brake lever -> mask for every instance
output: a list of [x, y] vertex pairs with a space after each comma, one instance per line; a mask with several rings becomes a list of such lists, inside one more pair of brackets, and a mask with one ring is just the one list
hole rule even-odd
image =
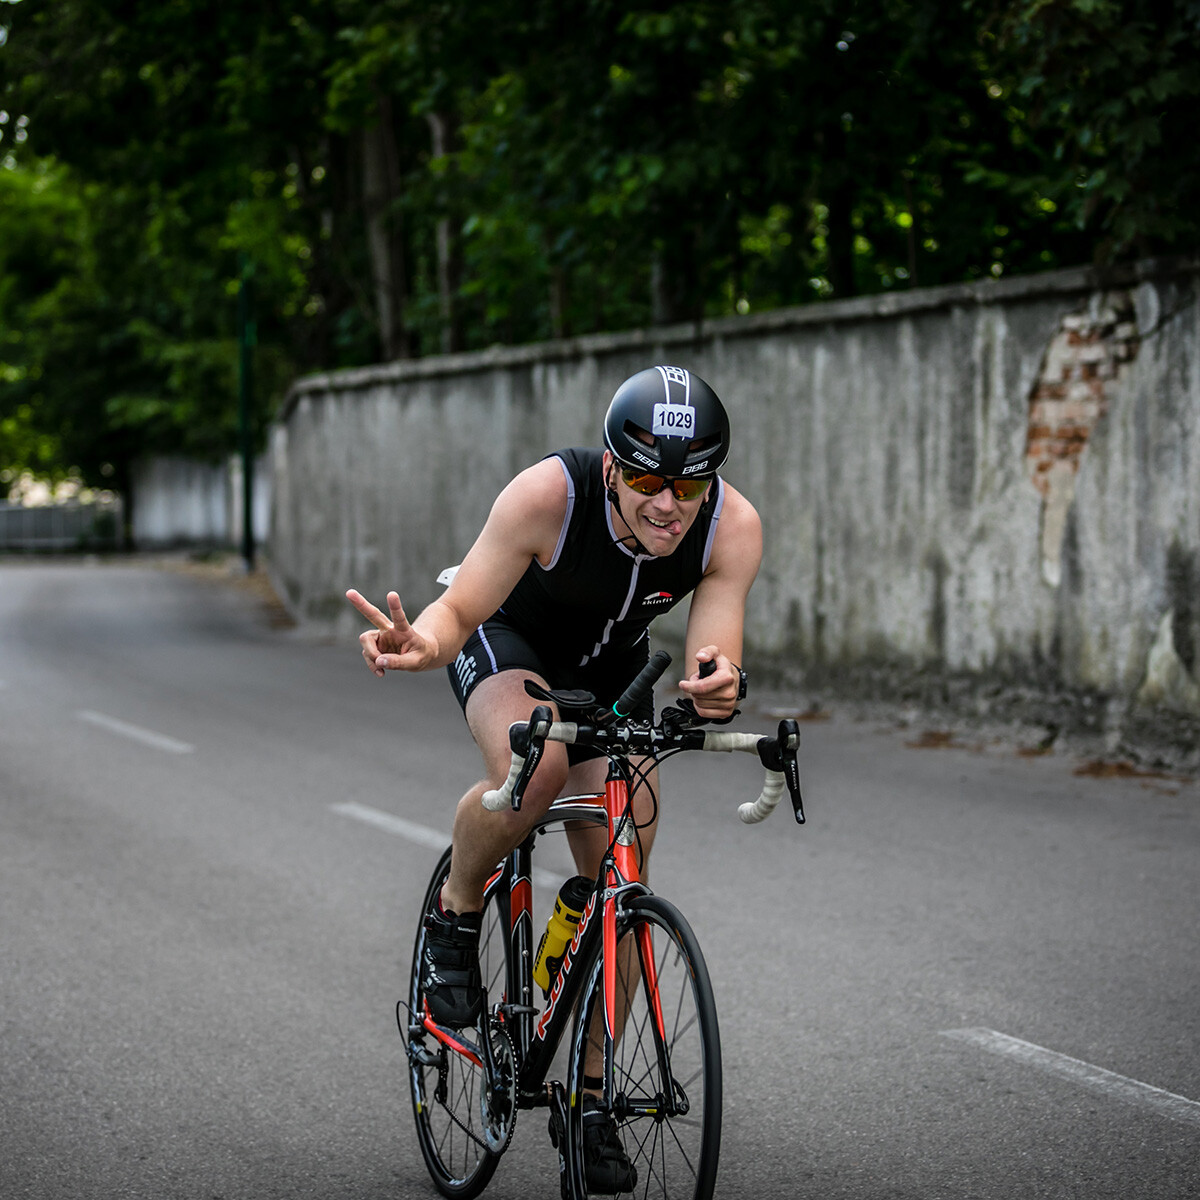
[[764, 738], [759, 742], [759, 756], [764, 768], [782, 773], [790, 795], [797, 824], [805, 823], [800, 784], [797, 754], [800, 738], [798, 721], [788, 718], [780, 721], [776, 739]]
[[511, 795], [511, 806], [514, 812], [520, 810], [525, 788], [539, 763], [544, 751], [544, 743], [552, 722], [553, 716], [549, 706], [539, 705], [533, 710], [529, 722], [513, 724], [510, 728], [510, 747], [515, 757], [520, 756], [523, 760], [512, 784]]

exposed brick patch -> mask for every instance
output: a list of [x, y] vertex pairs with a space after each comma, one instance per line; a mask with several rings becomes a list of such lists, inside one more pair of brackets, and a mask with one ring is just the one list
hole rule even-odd
[[1049, 585], [1057, 587], [1061, 579], [1061, 550], [1067, 515], [1074, 497], [1075, 480], [1089, 437], [1108, 409], [1109, 389], [1120, 380], [1141, 347], [1132, 296], [1123, 290], [1100, 295], [1085, 311], [1066, 314], [1048, 347], [1040, 371], [1029, 396], [1026, 447], [1026, 462], [1034, 486], [1043, 497], [1040, 532], [1042, 576]]
[[1102, 295], [1092, 311], [1066, 314], [1048, 348], [1040, 372], [1029, 396], [1026, 458], [1034, 485], [1044, 497], [1049, 493], [1054, 464], [1066, 463], [1074, 474], [1091, 433], [1107, 409], [1107, 388], [1119, 379], [1136, 356], [1141, 345], [1131, 295], [1125, 291]]

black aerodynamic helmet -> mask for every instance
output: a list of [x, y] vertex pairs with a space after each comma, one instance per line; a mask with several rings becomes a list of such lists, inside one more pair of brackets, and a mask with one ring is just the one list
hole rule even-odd
[[711, 475], [720, 468], [729, 453], [730, 424], [723, 404], [707, 383], [685, 369], [672, 366], [655, 366], [636, 373], [620, 385], [613, 397], [604, 421], [604, 442], [615, 458], [625, 465], [665, 476]]

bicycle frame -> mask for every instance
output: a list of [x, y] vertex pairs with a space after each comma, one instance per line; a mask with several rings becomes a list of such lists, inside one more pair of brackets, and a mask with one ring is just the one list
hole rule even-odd
[[[555, 801], [527, 839], [512, 852], [486, 883], [485, 898], [496, 900], [507, 927], [503, 932], [509, 941], [504, 996], [488, 999], [489, 1010], [498, 1012], [513, 1044], [518, 1074], [517, 1104], [520, 1109], [549, 1104], [548, 1073], [587, 976], [585, 965], [593, 960], [598, 940], [604, 957], [604, 1006], [607, 1059], [617, 1028], [616, 946], [619, 897], [628, 892], [649, 892], [640, 878], [628, 780], [620, 763], [611, 763], [604, 793], [564, 797]], [[588, 901], [540, 1017], [534, 1001], [531, 963], [533, 957], [532, 850], [537, 837], [561, 822], [606, 826], [611, 840], [600, 870], [601, 884]], [[438, 1027], [426, 1016], [423, 1027], [452, 1052], [464, 1054], [481, 1066], [492, 1068], [492, 1051], [487, 1039], [477, 1048], [468, 1038]], [[639, 929], [645, 985], [649, 992], [660, 1038], [664, 1025], [648, 929]], [[611, 1062], [605, 1061], [605, 1094], [611, 1101]]]

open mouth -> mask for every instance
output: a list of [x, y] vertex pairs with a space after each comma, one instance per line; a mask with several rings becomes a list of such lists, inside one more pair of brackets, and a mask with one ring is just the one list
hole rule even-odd
[[646, 515], [644, 519], [655, 528], [669, 534], [678, 534], [681, 529], [681, 525], [679, 521], [675, 520], [660, 521]]

